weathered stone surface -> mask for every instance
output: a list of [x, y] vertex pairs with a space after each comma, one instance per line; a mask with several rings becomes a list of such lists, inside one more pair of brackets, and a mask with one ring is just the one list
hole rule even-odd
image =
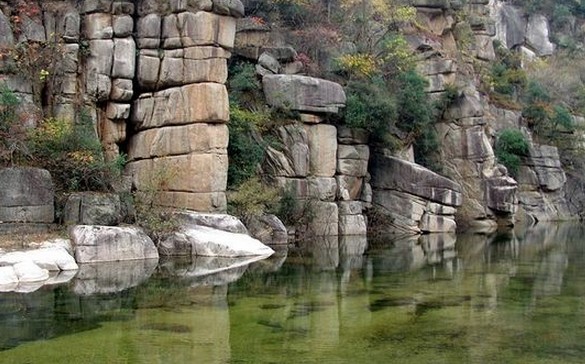
[[288, 236], [286, 228], [280, 219], [274, 215], [270, 214], [264, 214], [266, 215], [252, 217], [248, 224], [248, 229], [251, 236], [269, 246], [279, 246], [286, 245], [288, 241]]
[[161, 60], [158, 54], [151, 54], [155, 50], [144, 50], [143, 48], [140, 52], [137, 62], [137, 73], [138, 83], [144, 88], [150, 90], [155, 90], [159, 81], [159, 75], [161, 63]]
[[526, 32], [526, 21], [520, 9], [514, 6], [501, 2], [494, 2], [494, 7], [493, 11], [496, 22], [496, 38], [506, 47], [510, 49], [518, 45], [522, 45], [524, 43]]
[[284, 147], [284, 153], [288, 159], [293, 173], [289, 176], [296, 176], [300, 177], [307, 176], [309, 169], [309, 139], [305, 128], [295, 124], [291, 124], [278, 128], [278, 135]]
[[350, 128], [343, 126], [339, 126], [337, 129], [338, 135], [337, 137], [340, 144], [352, 145], [355, 144], [368, 144], [369, 134], [365, 129], [354, 128]]
[[363, 207], [363, 203], [360, 201], [339, 201], [338, 204], [339, 210], [339, 214], [340, 216], [345, 215], [358, 215], [362, 213]]
[[479, 95], [477, 91], [473, 89], [466, 89], [455, 99], [448, 109], [444, 112], [444, 120], [454, 120], [471, 117], [477, 117], [483, 115], [483, 109]]
[[456, 72], [457, 68], [457, 64], [454, 60], [436, 57], [428, 59], [417, 64], [417, 68], [420, 73], [424, 75], [435, 75], [439, 74], [452, 73]]
[[344, 236], [349, 235], [366, 235], [367, 231], [367, 227], [365, 217], [362, 215], [340, 215], [339, 218], [339, 234]]
[[532, 14], [529, 18], [526, 30], [526, 42], [535, 52], [539, 56], [545, 56], [552, 55], [554, 51], [554, 44], [549, 41], [549, 28], [547, 19], [544, 15], [538, 14]]
[[125, 120], [129, 118], [130, 114], [130, 104], [123, 104], [111, 102], [109, 102], [106, 111], [106, 117], [111, 120]]
[[427, 233], [454, 233], [456, 230], [456, 224], [453, 216], [447, 217], [449, 216], [435, 215], [430, 213], [426, 213], [421, 217], [420, 227], [421, 231]]
[[20, 42], [30, 41], [37, 42], [42, 42], [46, 41], [46, 36], [45, 29], [43, 25], [42, 19], [39, 17], [32, 18], [25, 14], [21, 14], [20, 19], [20, 34], [18, 40]]
[[168, 89], [152, 94], [143, 94], [134, 104], [132, 120], [139, 129], [146, 129], [155, 127], [203, 122], [218, 122], [223, 123], [229, 121], [229, 113], [227, 92], [224, 85], [213, 83], [202, 83], [200, 84], [193, 84], [181, 87]]
[[126, 139], [126, 124], [122, 121], [115, 121], [108, 119], [102, 119], [99, 124], [99, 132], [100, 140], [105, 144], [120, 143]]
[[178, 126], [172, 126], [154, 129], [148, 129], [137, 134], [131, 139], [128, 151], [129, 160], [177, 155], [195, 153], [216, 153], [225, 154], [228, 142], [228, 129], [226, 124], [209, 124], [199, 123], [190, 125]]
[[337, 113], [341, 107], [345, 107], [346, 97], [342, 87], [337, 83], [321, 79], [297, 75], [266, 75], [262, 80], [264, 92], [268, 103], [272, 106], [283, 107], [288, 107], [294, 110], [313, 112], [324, 112]]
[[229, 49], [233, 48], [236, 28], [236, 20], [232, 17], [228, 17], [206, 12], [198, 12], [196, 13], [186, 12], [178, 14], [177, 19], [177, 23], [180, 30], [181, 43], [184, 47], [197, 46], [209, 46], [218, 45], [224, 48]]
[[495, 177], [486, 180], [486, 203], [487, 207], [498, 213], [514, 214], [516, 211], [518, 203], [517, 195], [518, 183], [513, 178], [505, 176]]
[[130, 15], [118, 15], [113, 17], [112, 24], [114, 34], [116, 37], [125, 38], [131, 36], [134, 29], [134, 21]]
[[213, 0], [213, 12], [222, 15], [226, 15], [231, 16], [236, 18], [240, 18], [244, 16], [244, 6], [240, 0]]
[[493, 45], [493, 40], [491, 36], [485, 35], [475, 35], [476, 51], [476, 55], [479, 59], [487, 61], [495, 61], [496, 57]]
[[291, 162], [284, 153], [269, 146], [268, 146], [265, 153], [266, 153], [263, 165], [262, 167], [264, 172], [271, 176], [276, 177], [295, 177], [295, 173], [291, 165]]
[[13, 265], [14, 272], [18, 279], [19, 283], [38, 282], [48, 280], [49, 276], [48, 270], [41, 268], [31, 261], [23, 261]]
[[107, 262], [87, 263], [81, 264], [73, 285], [73, 290], [76, 294], [84, 296], [99, 294], [104, 294], [120, 292], [139, 285], [150, 277], [158, 265], [158, 259], [141, 259], [139, 260], [134, 260], [114, 262]]
[[11, 47], [14, 43], [14, 37], [12, 32], [12, 28], [10, 24], [10, 20], [4, 14], [0, 9], [0, 47]]
[[277, 59], [270, 54], [265, 52], [263, 53], [262, 53], [258, 59], [258, 64], [263, 67], [267, 69], [272, 73], [278, 73], [280, 69], [280, 64]]
[[336, 177], [338, 188], [338, 194], [337, 192], [338, 199], [344, 201], [355, 200], [359, 200], [362, 192], [363, 182], [364, 178], [360, 177], [343, 175], [337, 175]]
[[175, 191], [161, 191], [159, 194], [159, 199], [155, 202], [159, 205], [176, 208], [181, 208], [199, 211], [218, 212], [225, 212], [227, 205], [226, 196], [224, 191], [214, 192], [205, 192], [199, 193]]
[[0, 170], [0, 221], [7, 222], [27, 222], [52, 223], [54, 219], [54, 189], [50, 174], [46, 170], [34, 168], [5, 168]]
[[84, 20], [84, 34], [86, 38], [90, 40], [103, 39], [110, 39], [113, 37], [112, 16], [106, 13], [94, 13], [92, 14], [85, 15]]
[[131, 101], [133, 94], [133, 85], [132, 80], [128, 79], [123, 79], [117, 78], [112, 81], [110, 99], [113, 101]]
[[82, 192], [80, 193], [74, 193], [68, 196], [63, 213], [63, 223], [67, 225], [117, 225], [121, 220], [121, 205], [119, 195], [103, 193]]
[[344, 175], [352, 176], [361, 177], [365, 176], [367, 174], [368, 160], [350, 159], [338, 159], [337, 166], [337, 173]]
[[310, 205], [311, 212], [313, 213], [314, 218], [310, 221], [308, 229], [311, 236], [335, 236], [339, 235], [339, 217], [337, 204], [333, 202], [312, 201]]
[[459, 184], [445, 177], [439, 175], [419, 165], [392, 157], [377, 155], [373, 158], [372, 179], [372, 186], [377, 189], [401, 191], [435, 202], [450, 206], [460, 206], [462, 202], [461, 188]]
[[82, 2], [81, 13], [90, 13], [99, 12], [106, 13], [111, 11], [112, 5], [112, 0], [86, 0]]
[[133, 38], [129, 37], [130, 38], [116, 38], [114, 41], [114, 52], [113, 65], [111, 75], [114, 78], [119, 78], [132, 79], [136, 72], [136, 46]]
[[210, 213], [203, 213], [191, 211], [182, 211], [174, 214], [173, 217], [178, 219], [184, 227], [191, 227], [194, 225], [207, 227], [232, 233], [248, 234], [248, 231], [240, 219], [234, 216], [226, 214]]
[[205, 256], [234, 257], [262, 255], [272, 255], [274, 251], [257, 240], [247, 235], [227, 232], [203, 226], [191, 226], [171, 235], [161, 241], [160, 246], [161, 255], [182, 255]]
[[318, 124], [316, 125], [305, 125], [304, 127], [307, 134], [309, 150], [309, 173], [312, 175], [322, 177], [332, 177], [336, 174], [337, 160], [337, 130], [334, 125]]
[[18, 283], [18, 277], [15, 272], [13, 267], [11, 266], [0, 266], [0, 292], [13, 291], [11, 290], [15, 289]]
[[[206, 193], [225, 191], [227, 183], [227, 166], [228, 161], [227, 154], [188, 154], [186, 155], [173, 156], [161, 158], [140, 160], [129, 163], [128, 168], [132, 175], [133, 185], [139, 190], [143, 190], [147, 189], [150, 182], [156, 174], [166, 170], [172, 177], [165, 186], [166, 191]], [[193, 178], [193, 176], [200, 176], [200, 178]]]
[[73, 227], [70, 231], [70, 235], [75, 245], [75, 258], [78, 263], [109, 261], [116, 261], [142, 259], [158, 259], [158, 252], [153, 242], [141, 229], [134, 227], [115, 227], [99, 226], [79, 225]]
[[526, 160], [526, 164], [531, 167], [532, 167], [538, 179], [538, 183], [541, 188], [546, 191], [555, 191], [561, 189], [566, 182], [566, 176], [562, 168], [557, 148], [553, 146], [541, 145], [534, 145], [529, 149], [530, 157]]
[[0, 252], [0, 265], [13, 265], [26, 261], [31, 262], [43, 269], [50, 271], [73, 270], [77, 270], [78, 266], [73, 258], [65, 248], [57, 246], [51, 246], [43, 248], [24, 251], [18, 251], [1, 254]]
[[154, 13], [150, 13], [143, 17], [139, 18], [136, 24], [136, 40], [138, 47], [142, 49], [144, 48], [155, 49], [159, 47], [161, 40], [161, 24], [162, 20], [160, 15]]
[[337, 183], [335, 178], [331, 177], [307, 177], [308, 187], [308, 193], [309, 197], [315, 198], [322, 201], [334, 201], [336, 197], [337, 191]]

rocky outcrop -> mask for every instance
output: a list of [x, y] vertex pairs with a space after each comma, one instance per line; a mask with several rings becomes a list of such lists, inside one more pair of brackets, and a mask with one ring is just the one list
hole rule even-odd
[[252, 217], [248, 223], [248, 229], [251, 236], [265, 244], [271, 247], [280, 247], [285, 246], [288, 242], [288, 233], [286, 228], [280, 219], [276, 216], [272, 214], [266, 214], [261, 216]]
[[373, 205], [390, 218], [389, 225], [380, 228], [391, 233], [402, 233], [413, 234], [425, 232], [454, 232], [456, 228], [455, 215], [457, 207], [462, 205], [462, 190], [459, 184], [435, 173], [419, 165], [393, 157], [375, 155], [372, 161], [372, 173]]
[[121, 227], [99, 226], [78, 225], [70, 228], [70, 235], [75, 247], [75, 258], [78, 263], [85, 263], [150, 259], [158, 259], [159, 255], [156, 247], [153, 242], [140, 228], [132, 227]]
[[54, 189], [51, 177], [47, 170], [32, 168], [4, 168], [0, 170], [0, 222], [37, 223], [52, 223], [54, 220]]

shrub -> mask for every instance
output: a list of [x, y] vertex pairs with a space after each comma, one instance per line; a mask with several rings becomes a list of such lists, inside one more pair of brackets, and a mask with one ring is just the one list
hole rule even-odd
[[245, 222], [249, 220], [253, 216], [258, 216], [263, 214], [277, 204], [279, 200], [278, 191], [276, 188], [265, 186], [258, 177], [252, 177], [241, 183], [236, 191], [230, 191], [228, 194], [228, 213], [232, 214], [239, 217]]
[[228, 87], [232, 101], [237, 103], [242, 106], [250, 108], [254, 106], [257, 102], [257, 101], [262, 99], [261, 90], [261, 85], [257, 77], [254, 65], [248, 62], [240, 61], [232, 64], [229, 68]]
[[527, 156], [529, 152], [529, 144], [525, 137], [520, 130], [514, 129], [503, 129], [497, 139], [495, 147], [495, 154], [499, 162], [505, 166], [506, 166], [509, 172], [513, 176], [517, 178], [522, 156]]
[[19, 159], [29, 155], [28, 148], [26, 144], [26, 131], [23, 125], [19, 122], [17, 112], [20, 101], [13, 91], [8, 88], [5, 84], [0, 84], [0, 165], [13, 164]]
[[141, 186], [141, 190], [134, 192], [132, 196], [135, 208], [134, 223], [143, 228], [145, 232], [157, 245], [162, 238], [176, 231], [179, 227], [178, 219], [172, 218], [172, 210], [160, 206], [161, 191], [175, 178], [177, 173], [174, 169], [166, 167], [162, 167], [153, 170], [150, 174], [149, 178], [145, 179], [145, 185]]
[[265, 151], [265, 147], [254, 123], [260, 122], [258, 114], [241, 108], [232, 104], [230, 107], [230, 120], [228, 124], [229, 132], [228, 154], [230, 162], [228, 168], [228, 189], [234, 189], [257, 173], [258, 167], [264, 158]]
[[346, 88], [347, 99], [343, 117], [345, 125], [355, 128], [363, 128], [371, 132], [374, 139], [378, 141], [383, 141], [387, 136], [388, 132], [396, 117], [396, 108], [394, 99], [387, 89], [385, 84], [380, 79], [375, 79], [370, 81], [357, 81], [349, 83]]
[[90, 119], [82, 115], [77, 122], [71, 123], [65, 120], [52, 118], [46, 119], [38, 128], [31, 131], [29, 135], [29, 143], [34, 164], [47, 169], [53, 177], [58, 188], [64, 191], [110, 191], [113, 183], [119, 179], [126, 159], [122, 156], [113, 161], [108, 162], [104, 159], [103, 150]]

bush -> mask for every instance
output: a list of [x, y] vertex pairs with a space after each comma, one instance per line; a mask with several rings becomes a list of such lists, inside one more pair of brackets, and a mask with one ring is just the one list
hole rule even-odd
[[120, 178], [122, 170], [125, 164], [125, 156], [121, 155], [118, 159], [108, 162], [104, 160], [103, 149], [90, 119], [82, 115], [77, 122], [71, 123], [65, 120], [52, 118], [44, 120], [38, 128], [31, 131], [29, 135], [29, 142], [34, 164], [47, 169], [53, 177], [58, 189], [65, 191], [109, 191], [114, 183]]
[[388, 137], [388, 133], [396, 117], [396, 108], [394, 99], [387, 89], [383, 81], [377, 79], [370, 81], [358, 81], [349, 83], [346, 88], [347, 100], [343, 116], [344, 124], [353, 128], [362, 128], [371, 132], [373, 138], [378, 141], [383, 141]]
[[19, 159], [29, 155], [28, 148], [26, 144], [26, 130], [19, 122], [17, 112], [20, 101], [13, 91], [8, 88], [5, 84], [0, 84], [0, 165], [12, 165]]
[[258, 177], [252, 177], [241, 183], [236, 191], [232, 191], [228, 193], [228, 213], [240, 217], [245, 223], [253, 216], [257, 216], [261, 215], [278, 204], [279, 198], [277, 189], [263, 184]]
[[232, 104], [230, 107], [230, 120], [228, 124], [229, 132], [228, 154], [230, 162], [228, 168], [228, 189], [235, 189], [244, 182], [255, 175], [261, 162], [263, 161], [265, 153], [265, 147], [257, 131], [256, 123], [261, 121], [258, 114], [241, 108]]
[[495, 154], [499, 162], [505, 166], [506, 166], [509, 172], [512, 176], [517, 177], [521, 161], [521, 157], [529, 155], [529, 144], [525, 137], [520, 130], [514, 129], [503, 129], [497, 139], [495, 147]]
[[262, 99], [261, 90], [261, 85], [256, 75], [256, 71], [254, 65], [248, 62], [240, 61], [232, 64], [229, 68], [228, 86], [230, 97], [232, 101], [242, 106], [249, 108], [253, 107], [258, 101]]

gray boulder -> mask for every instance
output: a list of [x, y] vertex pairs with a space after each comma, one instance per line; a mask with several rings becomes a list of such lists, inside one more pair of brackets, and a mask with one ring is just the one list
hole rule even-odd
[[262, 80], [264, 91], [268, 104], [272, 106], [288, 108], [300, 111], [337, 113], [339, 109], [345, 106], [346, 98], [345, 93], [341, 85], [334, 82], [306, 76], [294, 75], [265, 75]]
[[78, 263], [113, 261], [135, 260], [140, 259], [158, 259], [158, 252], [153, 242], [140, 228], [134, 227], [119, 227], [99, 226], [79, 225], [70, 228], [70, 235], [75, 246], [75, 258]]
[[286, 245], [288, 241], [288, 234], [285, 226], [279, 218], [271, 214], [267, 214], [265, 215], [252, 217], [247, 225], [251, 236], [259, 240], [263, 243], [269, 246], [282, 245]]
[[189, 227], [194, 225], [199, 226], [203, 226], [231, 233], [248, 234], [248, 231], [244, 224], [236, 217], [227, 214], [211, 213], [202, 213], [191, 211], [176, 212], [174, 216], [184, 225]]
[[263, 244], [259, 241], [245, 234], [232, 233], [203, 226], [192, 225], [194, 226], [184, 227], [179, 231], [163, 239], [159, 245], [161, 254], [168, 255], [214, 256], [223, 257], [262, 256], [268, 256], [274, 253], [272, 249]]
[[63, 223], [67, 225], [73, 225], [77, 224], [84, 225], [107, 225], [105, 226], [117, 225], [121, 220], [121, 205], [119, 195], [115, 194], [84, 192], [79, 193], [74, 193], [69, 196], [65, 205], [63, 215]]
[[54, 188], [50, 174], [47, 170], [35, 168], [5, 168], [0, 170], [0, 222], [51, 223], [54, 221]]

